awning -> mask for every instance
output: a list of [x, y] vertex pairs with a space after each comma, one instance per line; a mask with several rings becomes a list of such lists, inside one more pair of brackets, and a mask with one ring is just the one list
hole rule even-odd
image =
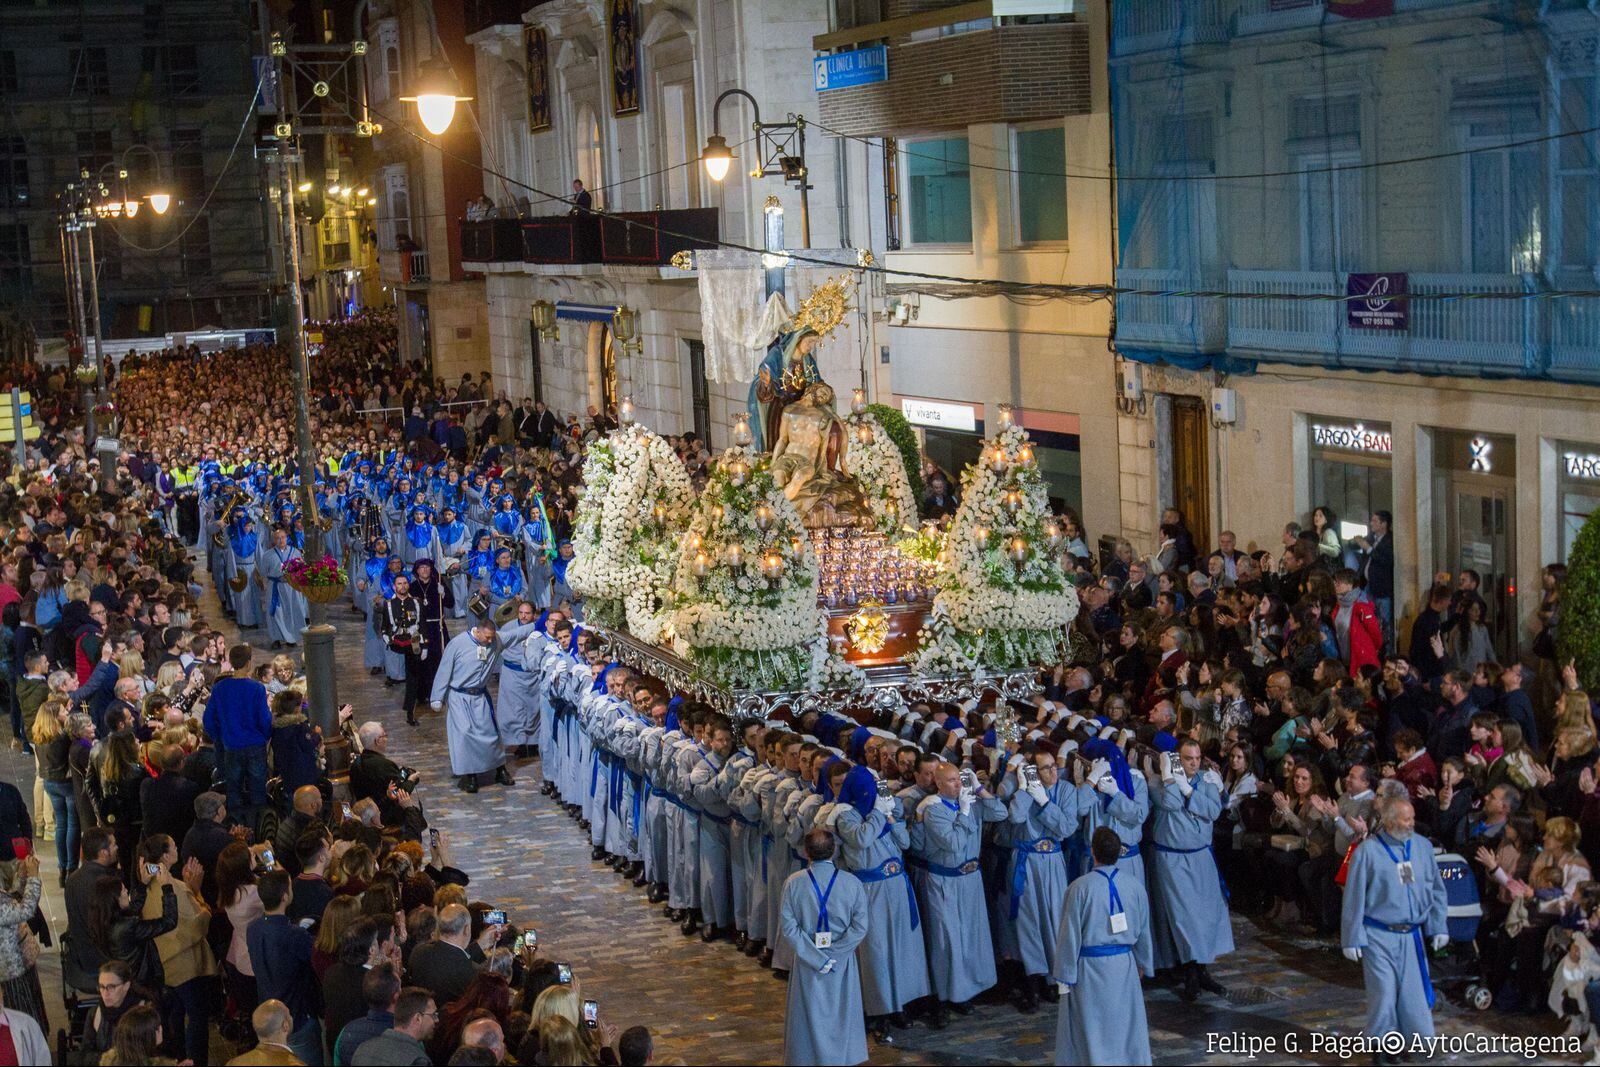
[[616, 305], [597, 305], [560, 301], [556, 303], [556, 318], [577, 321], [611, 323], [617, 309]]

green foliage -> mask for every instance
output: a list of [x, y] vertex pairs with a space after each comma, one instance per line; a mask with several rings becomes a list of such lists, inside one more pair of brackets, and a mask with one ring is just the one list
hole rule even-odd
[[924, 485], [920, 474], [921, 462], [920, 453], [915, 432], [902, 413], [889, 406], [881, 404], [868, 405], [867, 411], [876, 417], [900, 452], [914, 499], [920, 507], [924, 492]]
[[1600, 511], [1586, 520], [1574, 543], [1569, 557], [1567, 573], [1561, 592], [1560, 622], [1557, 634], [1558, 662], [1574, 661], [1580, 686], [1592, 693], [1600, 689]]

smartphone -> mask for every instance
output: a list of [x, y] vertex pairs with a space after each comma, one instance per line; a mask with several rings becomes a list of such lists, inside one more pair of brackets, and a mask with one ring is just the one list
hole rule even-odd
[[353, 812], [351, 806], [348, 802], [344, 802], [342, 805], [343, 818], [347, 820], [353, 818]]
[[261, 862], [264, 867], [271, 868], [275, 865], [275, 860], [274, 855], [271, 849], [266, 849], [261, 854]]
[[582, 1010], [584, 1025], [590, 1029], [596, 1029], [598, 1026], [598, 1003], [594, 1000], [585, 1000], [582, 1005]]
[[432, 850], [437, 851], [440, 846], [440, 831], [436, 828], [430, 828], [429, 832], [430, 846]]
[[153, 877], [159, 874], [161, 868], [158, 863], [145, 863], [146, 873]]
[[496, 910], [486, 911], [484, 918], [485, 925], [497, 926], [506, 924], [507, 918], [505, 910]]
[[522, 936], [524, 940], [525, 947], [536, 949], [538, 944], [538, 938], [537, 931], [531, 929], [524, 932]]
[[557, 969], [558, 983], [565, 985], [571, 984], [573, 976], [571, 966], [565, 963], [560, 963]]

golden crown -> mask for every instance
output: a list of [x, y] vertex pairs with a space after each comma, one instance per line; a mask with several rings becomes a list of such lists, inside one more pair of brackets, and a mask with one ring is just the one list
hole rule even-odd
[[806, 297], [792, 320], [793, 330], [810, 330], [825, 338], [838, 328], [849, 308], [849, 302], [856, 289], [856, 281], [849, 274], [842, 274], [819, 285]]

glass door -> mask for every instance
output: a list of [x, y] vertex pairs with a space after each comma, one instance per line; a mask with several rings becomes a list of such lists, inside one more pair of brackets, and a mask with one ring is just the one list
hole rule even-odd
[[[1514, 660], [1518, 653], [1518, 633], [1514, 565], [1514, 487], [1510, 480], [1455, 472], [1441, 472], [1437, 481], [1444, 502], [1442, 540], [1441, 566], [1457, 576], [1469, 568], [1480, 575], [1479, 592], [1488, 605], [1487, 625], [1497, 654], [1503, 662]], [[1462, 664], [1469, 671], [1474, 665]]]

